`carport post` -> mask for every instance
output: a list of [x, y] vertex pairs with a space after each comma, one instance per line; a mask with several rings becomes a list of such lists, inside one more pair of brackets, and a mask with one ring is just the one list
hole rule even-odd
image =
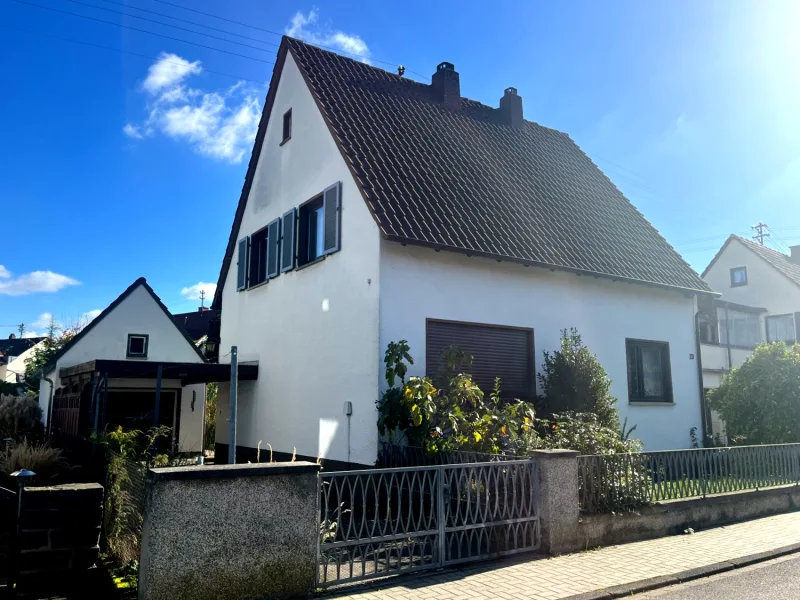
[[238, 346], [231, 346], [231, 370], [230, 391], [229, 395], [230, 399], [230, 432], [228, 464], [236, 464], [237, 422], [237, 399], [238, 377]]
[[161, 398], [162, 377], [163, 371], [163, 365], [158, 363], [157, 371], [157, 375], [155, 397], [155, 402], [153, 423], [153, 427], [158, 427], [159, 423], [160, 402]]

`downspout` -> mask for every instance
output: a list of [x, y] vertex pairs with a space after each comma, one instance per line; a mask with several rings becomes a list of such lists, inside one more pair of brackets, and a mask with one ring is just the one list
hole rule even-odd
[[700, 324], [699, 319], [701, 312], [698, 310], [695, 315], [696, 358], [699, 381], [701, 414], [701, 422], [703, 445], [706, 448], [710, 439], [707, 420], [707, 399], [704, 391], [701, 347], [700, 336]]
[[47, 420], [45, 432], [46, 438], [49, 442], [51, 434], [50, 430], [52, 419], [52, 407], [54, 391], [54, 382], [49, 378], [45, 376], [43, 370], [40, 378], [46, 381], [50, 384], [50, 390], [48, 403], [48, 407]]

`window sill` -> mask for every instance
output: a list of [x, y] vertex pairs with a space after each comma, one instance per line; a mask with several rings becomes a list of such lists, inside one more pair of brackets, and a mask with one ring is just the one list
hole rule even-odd
[[656, 406], [657, 407], [664, 407], [675, 406], [675, 402], [651, 401], [629, 401], [629, 406], [646, 407]]
[[291, 140], [291, 136], [290, 136], [286, 138], [278, 145], [281, 147], [289, 141]]
[[295, 270], [301, 270], [312, 266], [320, 263], [326, 259], [328, 255], [323, 255], [309, 262], [302, 265], [298, 265]]
[[146, 361], [148, 356], [144, 355], [126, 355], [126, 359], [135, 360], [141, 360]]
[[269, 281], [269, 279], [265, 280], [247, 288], [246, 287], [246, 291], [254, 290], [261, 287], [265, 286]]

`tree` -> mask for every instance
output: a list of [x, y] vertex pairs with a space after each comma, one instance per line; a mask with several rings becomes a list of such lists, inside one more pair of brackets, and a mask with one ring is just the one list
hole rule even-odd
[[618, 416], [615, 406], [616, 400], [610, 393], [611, 381], [596, 356], [583, 345], [581, 337], [575, 328], [562, 330], [561, 348], [552, 353], [544, 351], [543, 372], [538, 375], [541, 393], [541, 401], [545, 412], [550, 415], [558, 413], [592, 413], [596, 415], [598, 423], [602, 426], [615, 429], [619, 427]]
[[38, 397], [41, 374], [42, 370], [52, 357], [82, 329], [82, 324], [68, 328], [63, 328], [59, 326], [55, 318], [51, 317], [45, 338], [41, 344], [36, 346], [31, 357], [26, 362], [25, 383], [28, 394]]
[[740, 367], [735, 368], [724, 378], [720, 387], [710, 392], [708, 399], [710, 407], [719, 413], [724, 422], [730, 442], [736, 445], [776, 444], [800, 442], [800, 346], [787, 347], [782, 341], [759, 345]]

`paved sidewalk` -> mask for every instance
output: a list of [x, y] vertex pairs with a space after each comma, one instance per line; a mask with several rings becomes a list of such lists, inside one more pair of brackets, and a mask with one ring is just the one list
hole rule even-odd
[[472, 565], [466, 568], [440, 571], [424, 576], [399, 577], [381, 588], [351, 588], [334, 596], [358, 600], [465, 600], [481, 598], [499, 598], [505, 600], [554, 600], [662, 576], [667, 576], [800, 543], [800, 513], [789, 513], [686, 535], [680, 535], [551, 558], [530, 557], [521, 560]]

